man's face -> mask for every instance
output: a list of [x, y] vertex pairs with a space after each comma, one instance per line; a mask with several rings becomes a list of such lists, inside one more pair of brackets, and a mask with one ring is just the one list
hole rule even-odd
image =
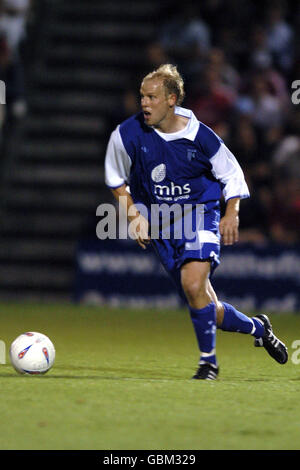
[[165, 88], [161, 79], [156, 78], [152, 79], [147, 79], [143, 81], [141, 87], [140, 91], [141, 97], [141, 106], [144, 114], [144, 118], [147, 125], [152, 126], [159, 128], [161, 125], [162, 121], [170, 115], [172, 108], [176, 101], [175, 95], [170, 94], [167, 96]]

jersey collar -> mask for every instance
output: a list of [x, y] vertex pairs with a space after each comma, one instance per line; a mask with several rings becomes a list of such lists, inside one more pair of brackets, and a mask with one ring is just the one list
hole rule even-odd
[[185, 128], [179, 131], [172, 133], [164, 133], [153, 128], [154, 131], [162, 138], [166, 141], [171, 141], [179, 139], [187, 139], [193, 141], [195, 140], [197, 133], [199, 129], [199, 122], [192, 111], [188, 109], [177, 106], [175, 108], [175, 114], [183, 116], [188, 118], [189, 120]]

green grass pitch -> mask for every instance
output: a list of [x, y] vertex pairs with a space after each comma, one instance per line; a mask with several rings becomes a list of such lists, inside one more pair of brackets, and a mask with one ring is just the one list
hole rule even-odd
[[[274, 362], [262, 348], [253, 348], [253, 338], [246, 335], [218, 331], [217, 348], [220, 367], [220, 378], [215, 382], [190, 380], [198, 362], [198, 351], [191, 323], [187, 311], [118, 309], [69, 305], [24, 304], [2, 303], [0, 307], [1, 338], [6, 344], [6, 364], [0, 366], [1, 399], [0, 404], [0, 449], [54, 449], [157, 450], [266, 449], [299, 449], [300, 413], [299, 401], [300, 385], [300, 367], [297, 350], [292, 347], [294, 341], [300, 338], [300, 315], [270, 315], [274, 330], [289, 347], [290, 361], [283, 366]], [[39, 331], [48, 335], [56, 346], [56, 360], [53, 368], [45, 376], [19, 376], [9, 364], [8, 350], [10, 343], [21, 333], [26, 331]]]

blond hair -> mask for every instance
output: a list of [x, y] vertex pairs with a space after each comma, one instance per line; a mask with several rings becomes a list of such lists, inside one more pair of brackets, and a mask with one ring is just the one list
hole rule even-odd
[[184, 82], [182, 77], [178, 71], [177, 66], [170, 64], [163, 64], [157, 69], [151, 72], [144, 77], [143, 81], [153, 79], [162, 79], [167, 94], [175, 94], [177, 98], [176, 104], [179, 105], [183, 102], [185, 95], [184, 86]]

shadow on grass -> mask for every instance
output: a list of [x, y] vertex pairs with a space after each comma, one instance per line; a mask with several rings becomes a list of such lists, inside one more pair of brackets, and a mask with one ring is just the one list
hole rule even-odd
[[[55, 370], [51, 370], [45, 374], [19, 374], [12, 369], [10, 365], [5, 365], [6, 370], [11, 369], [6, 373], [0, 373], [0, 378], [17, 379], [28, 379], [28, 377], [33, 377], [36, 379], [50, 380], [55, 379], [88, 380], [138, 380], [163, 381], [186, 380], [185, 378], [177, 376], [171, 376], [170, 374], [155, 372], [151, 369], [146, 370], [135, 367], [131, 370], [127, 367], [121, 368], [105, 367], [65, 366], [55, 366]], [[90, 374], [80, 373], [80, 371], [87, 372], [97, 372], [100, 374]], [[57, 369], [59, 371], [70, 371], [70, 373], [56, 373]], [[109, 373], [113, 375], [101, 375], [101, 373]]]
[[28, 380], [28, 376], [36, 378], [33, 380], [52, 380], [56, 379], [73, 380], [90, 380], [107, 381], [123, 381], [130, 380], [135, 381], [139, 380], [144, 381], [157, 381], [164, 382], [168, 381], [172, 382], [177, 381], [185, 381], [188, 379], [182, 378], [157, 377], [139, 376], [112, 376], [90, 375], [78, 375], [56, 374], [50, 374], [32, 375], [28, 374], [22, 375], [14, 375], [0, 374], [0, 378], [11, 379], [17, 379]]
[[[128, 366], [120, 367], [106, 367], [100, 366], [96, 367], [86, 366], [57, 365], [47, 373], [39, 375], [19, 374], [12, 369], [9, 364], [1, 366], [6, 368], [7, 373], [0, 373], [0, 378], [17, 379], [22, 378], [26, 380], [29, 376], [37, 379], [50, 380], [60, 379], [79, 380], [109, 380], [118, 381], [122, 380], [165, 381], [175, 382], [180, 381], [187, 381], [193, 383], [199, 383], [199, 381], [190, 381], [193, 371], [188, 369], [184, 370], [184, 377], [178, 374], [174, 374], [174, 368], [178, 373], [178, 368], [170, 367], [170, 369], [165, 368], [163, 372], [156, 370], [156, 367], [145, 369], [139, 369], [136, 365], [131, 370]], [[278, 380], [279, 376], [260, 377], [260, 376], [250, 378], [242, 375], [231, 377], [220, 377], [215, 383], [260, 383], [273, 382]], [[289, 379], [295, 381], [300, 381], [300, 376]]]

